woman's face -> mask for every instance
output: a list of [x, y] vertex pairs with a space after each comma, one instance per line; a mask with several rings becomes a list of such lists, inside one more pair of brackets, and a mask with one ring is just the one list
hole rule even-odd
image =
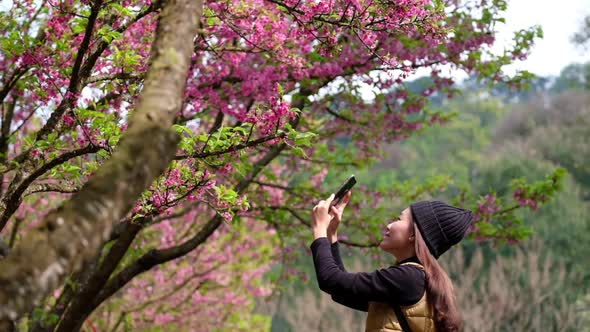
[[413, 248], [414, 232], [410, 208], [406, 208], [396, 220], [390, 222], [383, 231], [383, 239], [379, 246], [382, 250], [397, 252]]

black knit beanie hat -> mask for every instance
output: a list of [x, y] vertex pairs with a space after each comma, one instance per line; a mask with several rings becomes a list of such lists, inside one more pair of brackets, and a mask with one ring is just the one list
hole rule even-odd
[[453, 206], [443, 202], [437, 201], [422, 201], [410, 205], [413, 219], [426, 243], [432, 255], [437, 258], [445, 252], [452, 246], [461, 241], [465, 235], [473, 220], [473, 215], [471, 211]]

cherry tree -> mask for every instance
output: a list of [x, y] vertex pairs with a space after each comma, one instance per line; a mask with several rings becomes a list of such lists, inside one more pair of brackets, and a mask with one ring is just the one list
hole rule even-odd
[[[391, 1], [357, 0], [320, 1], [286, 0], [211, 1], [207, 2], [130, 0], [120, 2], [96, 0], [44, 1], [15, 0], [0, 21], [2, 51], [0, 55], [2, 124], [0, 139], [0, 228], [6, 243], [5, 258], [0, 261], [0, 314], [6, 324], [28, 315], [30, 331], [78, 331], [94, 311], [101, 327], [116, 328], [130, 319], [137, 327], [164, 324], [186, 326], [209, 317], [211, 326], [228, 323], [210, 317], [229, 317], [236, 308], [270, 292], [262, 277], [270, 260], [289, 261], [294, 247], [308, 242], [307, 218], [310, 202], [327, 193], [322, 185], [326, 173], [368, 165], [381, 155], [381, 148], [450, 118], [428, 105], [429, 96], [455, 94], [451, 73], [460, 69], [492, 82], [503, 81], [519, 87], [532, 75], [524, 71], [510, 77], [502, 73], [502, 67], [526, 56], [534, 38], [542, 33], [537, 27], [516, 32], [513, 47], [500, 54], [491, 54], [495, 25], [502, 22], [506, 1], [405, 0]], [[479, 198], [466, 193], [457, 199], [479, 211], [474, 236], [515, 242], [526, 235], [526, 226], [512, 214], [519, 207], [537, 207], [559, 188], [559, 171], [538, 183], [514, 182], [514, 202], [499, 202], [492, 194]], [[424, 185], [403, 184], [383, 194], [359, 186], [356, 190], [363, 199], [351, 205], [362, 216], [350, 224], [350, 231], [341, 241], [352, 246], [373, 247], [392, 198], [405, 203], [445, 186], [437, 181]], [[426, 70], [434, 83], [417, 94], [406, 88], [405, 80], [417, 70]], [[237, 318], [236, 328], [259, 325], [255, 319], [245, 323]], [[225, 306], [212, 306], [211, 298], [222, 299]], [[371, 102], [362, 97], [368, 90], [374, 94]]]

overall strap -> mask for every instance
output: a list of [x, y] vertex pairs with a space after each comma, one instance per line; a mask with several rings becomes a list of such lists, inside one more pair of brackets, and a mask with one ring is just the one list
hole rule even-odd
[[399, 322], [403, 332], [412, 332], [406, 319], [402, 311], [401, 310], [400, 306], [396, 304], [397, 305], [393, 305], [393, 309]]
[[[407, 321], [405, 316], [401, 310], [401, 309], [399, 305], [392, 305], [397, 318], [399, 322], [403, 332], [412, 332]], [[420, 264], [412, 262], [407, 262], [399, 265], [412, 265], [424, 270], [424, 267]]]

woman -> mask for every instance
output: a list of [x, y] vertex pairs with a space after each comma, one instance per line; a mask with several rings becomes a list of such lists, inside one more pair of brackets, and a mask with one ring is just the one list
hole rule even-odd
[[436, 259], [454, 245], [461, 241], [472, 222], [473, 218], [471, 211], [455, 207], [439, 201], [423, 201], [412, 204], [402, 212], [397, 220], [390, 222], [383, 231], [383, 239], [379, 245], [381, 249], [395, 256], [398, 264], [369, 273], [348, 273], [345, 269], [339, 254], [337, 238], [337, 230], [344, 209], [351, 197], [350, 191], [337, 206], [331, 206], [333, 194], [326, 200], [322, 200], [314, 207], [312, 212], [314, 240], [311, 246], [316, 274], [320, 289], [330, 294], [335, 301], [351, 308], [368, 312], [366, 327], [366, 332], [410, 331], [414, 332], [431, 331], [458, 331], [461, 327], [461, 321], [456, 304], [452, 282]]

